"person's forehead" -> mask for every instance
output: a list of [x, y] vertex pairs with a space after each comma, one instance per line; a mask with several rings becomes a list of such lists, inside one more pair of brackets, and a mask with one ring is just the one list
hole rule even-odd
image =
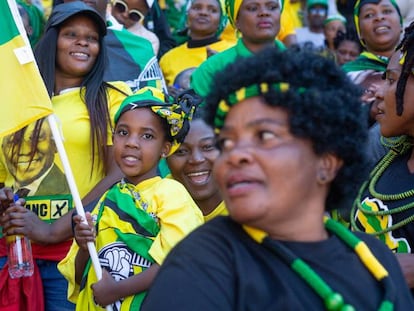
[[386, 7], [394, 7], [392, 3], [388, 0], [383, 0], [379, 1], [367, 1], [367, 2], [362, 4], [360, 8], [360, 13], [367, 10], [379, 8]]
[[137, 8], [136, 9], [148, 8], [146, 0], [122, 0], [128, 5], [129, 9]]

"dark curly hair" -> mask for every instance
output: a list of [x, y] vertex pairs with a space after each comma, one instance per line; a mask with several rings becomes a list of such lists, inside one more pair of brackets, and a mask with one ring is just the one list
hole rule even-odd
[[397, 86], [395, 94], [396, 100], [396, 107], [397, 115], [401, 116], [403, 112], [403, 106], [405, 90], [407, 82], [409, 77], [413, 72], [414, 60], [414, 21], [409, 26], [405, 28], [404, 36], [400, 43], [396, 48], [396, 51], [400, 50], [402, 53], [406, 53], [405, 60], [402, 66], [402, 70], [399, 80], [398, 78]]
[[326, 204], [326, 210], [336, 209], [345, 211], [349, 210], [362, 182], [367, 176], [367, 161], [365, 150], [367, 135], [367, 123], [360, 99], [361, 94], [360, 89], [351, 82], [343, 71], [335, 65], [333, 61], [309, 52], [289, 50], [282, 52], [270, 47], [251, 57], [239, 59], [217, 74], [211, 92], [206, 99], [206, 123], [215, 127], [214, 121], [219, 102], [241, 88], [262, 83], [273, 83], [284, 82], [290, 85], [289, 89], [284, 93], [270, 88], [269, 93], [261, 94], [269, 106], [282, 107], [288, 112], [290, 129], [291, 133], [298, 138], [307, 139], [312, 142], [315, 153], [319, 155], [331, 153], [343, 160], [343, 165], [331, 185]]
[[347, 31], [343, 32], [339, 30], [336, 35], [333, 42], [334, 46], [334, 49], [337, 50], [342, 43], [346, 41], [356, 42], [355, 43], [357, 44], [360, 54], [363, 50], [363, 46], [361, 44], [356, 31], [354, 27], [347, 27]]

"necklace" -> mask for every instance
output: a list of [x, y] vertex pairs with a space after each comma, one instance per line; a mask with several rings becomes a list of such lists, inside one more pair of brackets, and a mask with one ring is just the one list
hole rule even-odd
[[[371, 216], [386, 216], [402, 212], [410, 209], [414, 207], [414, 201], [400, 206], [396, 208], [388, 210], [375, 211], [364, 207], [362, 204], [362, 194], [368, 189], [370, 195], [382, 201], [396, 201], [406, 199], [414, 196], [414, 188], [401, 193], [393, 194], [384, 194], [377, 191], [376, 188], [378, 181], [384, 173], [399, 155], [406, 153], [412, 148], [412, 143], [406, 136], [399, 139], [392, 141], [390, 145], [391, 149], [380, 161], [371, 173], [368, 181], [365, 181], [361, 187], [352, 207], [350, 220], [352, 229], [357, 231], [361, 231], [357, 226], [355, 217], [358, 209], [363, 214]], [[414, 214], [409, 217], [382, 230], [368, 234], [376, 235], [380, 235], [397, 229], [413, 221], [414, 221]]]
[[[324, 302], [326, 310], [333, 311], [354, 311], [355, 309], [352, 305], [345, 303], [341, 294], [334, 291], [307, 263], [297, 256], [283, 244], [267, 237], [263, 241], [263, 245], [272, 251], [275, 255], [281, 259], [309, 285], [321, 298]], [[343, 241], [348, 246], [355, 251], [360, 260], [377, 281], [380, 283], [384, 290], [384, 297], [378, 309], [380, 311], [391, 311], [394, 309], [395, 289], [393, 284], [389, 277], [388, 272], [376, 258], [372, 253], [366, 244], [346, 228], [340, 224], [327, 217], [324, 217], [325, 228]]]

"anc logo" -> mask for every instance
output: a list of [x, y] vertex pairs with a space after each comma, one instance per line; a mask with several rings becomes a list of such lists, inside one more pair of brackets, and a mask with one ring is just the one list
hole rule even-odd
[[[385, 230], [393, 225], [393, 220], [392, 215], [383, 215], [379, 216], [375, 215], [368, 215], [358, 210], [355, 216], [355, 220], [357, 221], [359, 226], [363, 228], [362, 232], [363, 231], [369, 234]], [[410, 253], [411, 249], [406, 239], [402, 238], [396, 238], [392, 235], [392, 231], [380, 234], [376, 236], [387, 245], [392, 251], [400, 253]], [[381, 201], [377, 199], [365, 198], [361, 204], [364, 210], [377, 211], [387, 211], [388, 207]]]

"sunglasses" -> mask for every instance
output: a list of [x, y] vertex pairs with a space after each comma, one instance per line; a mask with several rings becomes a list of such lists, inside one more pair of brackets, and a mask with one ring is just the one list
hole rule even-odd
[[314, 15], [325, 16], [327, 13], [327, 9], [323, 8], [311, 8], [309, 9], [309, 13], [310, 15]]
[[114, 0], [113, 2], [113, 6], [119, 13], [123, 13], [128, 12], [129, 19], [135, 22], [139, 22], [139, 21], [144, 19], [144, 15], [138, 10], [137, 9], [133, 9], [129, 10], [129, 8], [127, 4], [124, 1], [120, 0]]

